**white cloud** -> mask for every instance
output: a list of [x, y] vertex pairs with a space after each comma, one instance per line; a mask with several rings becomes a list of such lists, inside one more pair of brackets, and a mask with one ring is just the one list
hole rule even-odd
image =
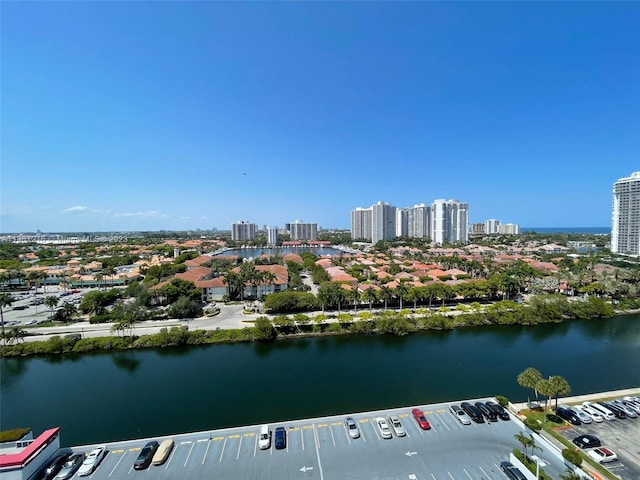
[[91, 208], [87, 206], [77, 205], [79, 206], [75, 206], [62, 210], [62, 213], [71, 213], [82, 212], [99, 213], [100, 211], [96, 209]]
[[129, 212], [117, 213], [113, 214], [113, 217], [118, 218], [124, 217], [147, 218], [166, 218], [166, 215], [154, 210], [153, 211], [137, 212]]

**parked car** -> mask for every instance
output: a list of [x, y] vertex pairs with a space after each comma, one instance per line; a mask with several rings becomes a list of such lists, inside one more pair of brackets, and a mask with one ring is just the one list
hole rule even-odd
[[54, 458], [48, 465], [42, 474], [40, 478], [42, 480], [49, 480], [53, 479], [68, 459], [69, 455], [67, 454], [62, 454]]
[[412, 408], [412, 414], [414, 418], [418, 424], [421, 429], [426, 430], [430, 429], [431, 427], [422, 410], [418, 408], [414, 408], [413, 410]]
[[82, 464], [84, 459], [84, 455], [80, 454], [74, 454], [69, 457], [58, 473], [55, 477], [55, 480], [67, 480], [73, 477], [73, 476]]
[[464, 411], [474, 422], [479, 423], [484, 423], [484, 419], [482, 414], [478, 408], [468, 402], [464, 402], [459, 405]]
[[492, 422], [497, 422], [498, 418], [496, 413], [484, 403], [482, 402], [477, 402], [476, 401], [475, 406], [487, 420], [487, 421]]
[[360, 438], [360, 434], [358, 426], [354, 419], [351, 417], [347, 417], [344, 422], [345, 423], [345, 427], [347, 431], [349, 436], [354, 439]]
[[[638, 415], [635, 410], [629, 407], [623, 403], [621, 403], [614, 401], [610, 401], [612, 402], [606, 402], [606, 405], [620, 410], [629, 418], [636, 418], [639, 416]], [[620, 418], [625, 418], [623, 417], [617, 417]]]
[[78, 476], [86, 476], [91, 474], [98, 467], [100, 463], [106, 455], [107, 451], [105, 446], [99, 446], [93, 450], [87, 455], [78, 471]]
[[584, 449], [588, 448], [601, 447], [601, 442], [596, 436], [586, 434], [575, 437], [572, 441], [575, 445], [579, 447]]
[[151, 463], [153, 457], [157, 450], [159, 446], [158, 441], [150, 441], [143, 447], [134, 463], [134, 469], [139, 470], [148, 468]]
[[494, 402], [489, 401], [491, 402], [486, 402], [486, 405], [495, 412], [498, 417], [503, 420], [510, 420], [510, 416], [508, 412], [500, 405]]
[[586, 406], [595, 411], [599, 413], [605, 420], [610, 421], [615, 420], [615, 415], [608, 409], [596, 403], [584, 402], [582, 406]]
[[603, 447], [599, 447], [586, 453], [594, 460], [599, 463], [607, 463], [612, 462], [618, 460], [617, 455], [612, 451], [607, 448]]
[[262, 450], [269, 449], [271, 444], [271, 432], [268, 425], [262, 425], [260, 429], [259, 438], [259, 448]]
[[581, 425], [582, 423], [576, 413], [572, 410], [565, 407], [559, 407], [555, 409], [555, 414], [559, 417], [565, 420], [573, 425]]
[[388, 424], [385, 418], [383, 417], [377, 417], [375, 420], [379, 430], [380, 434], [384, 439], [388, 439], [392, 438], [392, 434]]
[[277, 427], [275, 430], [275, 448], [278, 449], [285, 449], [286, 447], [286, 431], [284, 427]]
[[449, 408], [450, 412], [464, 425], [470, 425], [471, 423], [471, 419], [464, 411], [461, 407], [455, 404], [451, 404]]
[[393, 431], [396, 435], [396, 436], [401, 437], [406, 436], [406, 432], [399, 419], [398, 416], [394, 415], [390, 415], [388, 418], [390, 424]]
[[613, 414], [616, 418], [622, 419], [626, 419], [627, 417], [626, 413], [620, 409], [608, 403], [602, 402], [597, 402], [596, 405], [602, 407], [602, 408], [607, 410]]
[[500, 463], [500, 467], [507, 477], [512, 480], [527, 480], [523, 473], [519, 469], [509, 462], [504, 461]]
[[592, 418], [594, 422], [598, 423], [602, 423], [604, 420], [604, 416], [598, 411], [592, 408], [587, 404], [589, 402], [584, 402], [580, 408], [581, 410], [588, 414]]
[[579, 407], [567, 407], [575, 413], [582, 423], [587, 424], [589, 424], [593, 422], [593, 420], [591, 416], [585, 412]]
[[166, 439], [161, 442], [159, 447], [154, 455], [152, 459], [152, 464], [155, 466], [161, 465], [166, 461], [174, 446], [174, 442], [173, 439]]
[[640, 414], [640, 402], [635, 402], [628, 400], [619, 400], [619, 399], [615, 401], [618, 402], [633, 410], [638, 414]]

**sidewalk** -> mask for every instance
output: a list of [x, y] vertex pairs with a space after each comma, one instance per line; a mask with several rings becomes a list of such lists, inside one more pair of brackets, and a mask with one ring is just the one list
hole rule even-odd
[[[607, 398], [617, 398], [627, 396], [640, 396], [640, 388], [633, 388], [629, 389], [619, 390], [614, 391], [604, 392], [566, 397], [558, 397], [558, 404], [580, 404], [586, 401], [598, 401]], [[514, 411], [518, 413], [522, 411], [530, 409], [529, 405], [525, 402], [521, 403], [513, 403], [511, 404]], [[548, 403], [555, 405], [555, 401], [552, 398]], [[544, 407], [544, 398], [540, 403], [541, 407]]]

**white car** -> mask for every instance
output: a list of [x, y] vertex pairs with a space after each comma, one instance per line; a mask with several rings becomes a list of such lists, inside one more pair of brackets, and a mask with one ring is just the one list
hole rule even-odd
[[601, 413], [590, 406], [589, 402], [586, 402], [579, 408], [591, 416], [594, 422], [598, 423], [602, 423], [604, 421], [604, 417]]
[[597, 411], [603, 416], [605, 420], [610, 421], [614, 421], [616, 418], [613, 412], [607, 408], [597, 403], [585, 402], [584, 402], [582, 406], [587, 405], [591, 408], [596, 410]]
[[90, 452], [85, 459], [77, 472], [78, 476], [87, 476], [91, 474], [98, 466], [107, 453], [106, 446], [99, 446]]
[[270, 448], [271, 440], [271, 433], [269, 429], [269, 425], [262, 425], [260, 429], [259, 438], [258, 444], [260, 449], [263, 450]]
[[638, 414], [635, 409], [621, 401], [615, 400], [617, 401], [610, 402], [613, 406], [618, 408], [625, 412], [626, 415], [630, 418], [637, 418]]
[[587, 452], [587, 453], [592, 459], [601, 464], [606, 463], [612, 462], [618, 460], [617, 455], [612, 451], [607, 448], [603, 447], [599, 447], [592, 450]]
[[376, 417], [375, 421], [378, 427], [380, 434], [384, 439], [388, 439], [392, 438], [392, 434], [388, 424], [385, 418], [383, 417]]
[[393, 430], [398, 437], [406, 436], [406, 432], [399, 419], [397, 415], [392, 415], [388, 417], [389, 423], [390, 423]]
[[569, 409], [575, 413], [578, 417], [581, 422], [585, 424], [591, 424], [593, 420], [591, 416], [580, 408], [580, 407], [575, 406], [573, 407], [569, 407]]
[[471, 419], [464, 411], [460, 406], [453, 404], [449, 407], [450, 412], [464, 425], [470, 425], [471, 423]]

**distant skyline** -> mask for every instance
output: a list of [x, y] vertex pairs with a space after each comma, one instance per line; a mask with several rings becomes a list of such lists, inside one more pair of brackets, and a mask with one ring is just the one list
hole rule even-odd
[[325, 228], [349, 228], [351, 210], [381, 201], [400, 207], [452, 198], [469, 203], [469, 224], [493, 218], [527, 227], [611, 226], [612, 183], [640, 169], [640, 2], [1, 2], [0, 7], [1, 47], [0, 124], [0, 232], [228, 229], [238, 220], [281, 227], [296, 220], [316, 223]]

